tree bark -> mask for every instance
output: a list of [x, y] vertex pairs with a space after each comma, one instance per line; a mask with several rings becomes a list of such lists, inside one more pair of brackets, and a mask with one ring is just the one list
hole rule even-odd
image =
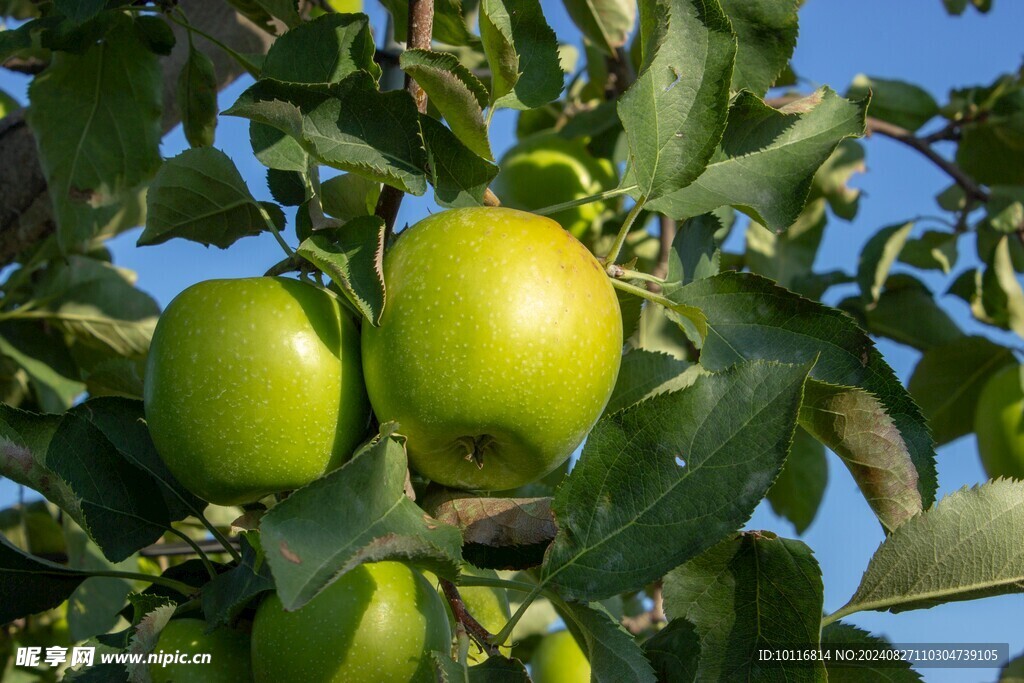
[[[24, 112], [19, 109], [0, 121], [0, 267], [12, 263], [19, 254], [52, 234], [55, 227], [47, 186], [39, 162], [35, 139], [24, 118]], [[217, 38], [240, 53], [265, 53], [275, 39], [232, 9], [227, 3], [204, 0], [182, 0], [179, 4], [192, 24]], [[178, 40], [171, 54], [162, 59], [164, 112], [162, 122], [163, 132], [167, 133], [180, 123], [175, 94], [178, 75], [187, 58], [188, 44], [185, 30], [175, 24], [171, 26]], [[214, 64], [220, 91], [245, 73], [243, 68], [221, 50], [198, 35], [193, 37], [195, 46], [209, 56]]]

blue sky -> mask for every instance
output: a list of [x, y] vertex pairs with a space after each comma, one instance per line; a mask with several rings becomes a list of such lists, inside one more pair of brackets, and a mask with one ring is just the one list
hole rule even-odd
[[[970, 11], [960, 18], [948, 18], [939, 0], [808, 0], [801, 14], [800, 37], [793, 63], [798, 74], [812, 84], [828, 84], [842, 93], [856, 73], [908, 80], [928, 89], [942, 103], [950, 88], [991, 82], [997, 75], [1018, 69], [1024, 56], [1024, 3], [1014, 0], [998, 0], [989, 16]], [[819, 270], [840, 268], [852, 273], [862, 244], [877, 228], [921, 215], [938, 213], [933, 196], [949, 184], [946, 177], [914, 151], [880, 137], [866, 141], [868, 173], [853, 182], [864, 191], [860, 212], [854, 222], [831, 221], [816, 266]], [[282, 257], [279, 247], [269, 235], [244, 239], [226, 251], [179, 241], [142, 249], [133, 246], [139, 231], [133, 231], [111, 242], [117, 265], [138, 271], [139, 285], [164, 305], [189, 284], [214, 277], [257, 276]], [[824, 574], [826, 611], [836, 610], [851, 596], [872, 553], [884, 536], [847, 471], [834, 456], [830, 456], [830, 483], [818, 518], [802, 539], [813, 548]], [[954, 604], [900, 614], [870, 613], [854, 615], [848, 621], [900, 643], [943, 642], [1009, 642], [1011, 655], [1024, 652], [1024, 597], [1017, 595]], [[939, 450], [938, 464], [940, 496], [984, 480], [972, 437], [966, 437]], [[232, 157], [257, 197], [269, 199], [262, 168], [251, 155], [245, 121], [224, 117], [218, 126], [216, 145]], [[943, 302], [962, 326], [1008, 344], [1019, 345], [1019, 338], [973, 323], [963, 302], [946, 296]], [[905, 382], [919, 357], [914, 350], [883, 340], [878, 343], [889, 362]], [[546, 14], [562, 41], [575, 43], [579, 38], [559, 1], [541, 0]], [[513, 143], [514, 114], [498, 112], [492, 125], [492, 145], [498, 155]], [[995, 671], [923, 669], [927, 681], [996, 680]], [[748, 526], [795, 537], [795, 530], [762, 504]], [[428, 198], [405, 198], [398, 222], [412, 223], [436, 208]], [[24, 102], [27, 80], [2, 71], [0, 87]], [[180, 129], [165, 137], [162, 152], [170, 157], [186, 147]], [[973, 238], [962, 238], [959, 273], [973, 258]], [[242, 81], [221, 94], [221, 107], [227, 107], [248, 83]], [[0, 483], [0, 506], [15, 500], [15, 487], [5, 480]], [[375, 1], [367, 0], [367, 9], [375, 26], [383, 26], [383, 12]], [[950, 278], [926, 278], [934, 290], [943, 291]], [[840, 289], [827, 298], [834, 303], [845, 293]]]

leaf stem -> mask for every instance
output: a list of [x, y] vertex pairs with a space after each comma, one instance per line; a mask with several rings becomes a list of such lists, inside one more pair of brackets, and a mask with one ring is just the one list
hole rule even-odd
[[537, 215], [546, 216], [565, 210], [626, 194], [635, 189], [636, 185], [631, 186], [616, 188], [592, 195], [546, 207], [531, 212]]
[[203, 525], [211, 534], [225, 549], [232, 557], [237, 564], [241, 564], [242, 560], [241, 554], [227, 538], [201, 513], [197, 513], [196, 516]]
[[171, 526], [169, 530], [174, 534], [180, 538], [190, 546], [191, 546], [203, 564], [207, 572], [211, 579], [216, 578], [217, 574], [215, 569], [211, 561], [196, 542], [184, 532]]
[[609, 264], [606, 269], [609, 276], [613, 278], [627, 280], [638, 280], [662, 285], [667, 284], [666, 280], [658, 276], [640, 271], [624, 268], [614, 264]]
[[636, 286], [622, 280], [611, 278], [612, 285], [617, 288], [658, 304], [670, 309], [678, 305], [675, 302], [659, 294], [649, 291], [648, 289]]
[[517, 624], [535, 599], [540, 596], [544, 588], [542, 584], [534, 586], [527, 595], [522, 603], [499, 633], [495, 634], [491, 640], [491, 644], [499, 647], [505, 644]]
[[484, 587], [503, 588], [526, 593], [532, 592], [536, 589], [537, 585], [532, 583], [501, 579], [463, 575], [460, 579], [459, 585], [466, 587]]
[[627, 237], [628, 233], [642, 209], [646, 199], [641, 199], [636, 202], [627, 215], [617, 235], [610, 252], [603, 260], [603, 264], [607, 266], [616, 262]]
[[860, 611], [848, 604], [847, 605], [830, 614], [824, 616], [821, 621], [821, 627], [823, 628], [837, 621], [843, 617]]
[[265, 208], [258, 203], [257, 205], [267, 227], [272, 233], [279, 244], [289, 258], [295, 256], [294, 250], [287, 244], [273, 220]]
[[[215, 37], [190, 23], [180, 7], [175, 7], [175, 11], [165, 15], [168, 19], [184, 28], [191, 33], [193, 32], [201, 36], [211, 43], [219, 48], [227, 54], [252, 76], [257, 79], [260, 75], [261, 70], [256, 64]], [[176, 17], [175, 13], [181, 15], [181, 19]]]
[[141, 581], [163, 586], [179, 592], [186, 596], [190, 596], [197, 592], [198, 589], [185, 583], [164, 577], [145, 574], [137, 572], [131, 572], [112, 570], [97, 570], [95, 571], [84, 572], [92, 576], [115, 578], [119, 578], [136, 581]]

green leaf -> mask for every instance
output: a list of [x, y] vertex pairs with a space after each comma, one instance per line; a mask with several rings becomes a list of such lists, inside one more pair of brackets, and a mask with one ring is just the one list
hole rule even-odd
[[1008, 92], [993, 104], [991, 112], [980, 121], [965, 124], [962, 128], [962, 134], [957, 148], [956, 163], [966, 173], [979, 182], [989, 185], [1024, 185], [1024, 89]]
[[342, 170], [356, 173], [416, 195], [424, 194], [426, 187], [424, 172], [425, 154], [421, 141], [418, 114], [411, 96], [405, 90], [380, 93], [372, 77], [365, 72], [357, 71], [338, 83], [315, 88], [262, 79], [244, 92], [225, 115], [239, 116], [275, 127], [298, 140], [306, 151], [323, 164]]
[[906, 610], [928, 608], [947, 602], [980, 598], [1024, 591], [1024, 555], [1020, 551], [1018, 530], [1024, 525], [1024, 481], [998, 479], [972, 488], [965, 487], [942, 499], [938, 504], [905, 523], [882, 543], [872, 558], [856, 592], [847, 604], [827, 619], [831, 620], [859, 611], [872, 610], [898, 612]]
[[83, 54], [55, 53], [49, 67], [34, 79], [29, 89], [30, 106], [27, 116], [40, 149], [40, 160], [54, 205], [58, 226], [58, 241], [63, 251], [93, 236], [110, 218], [121, 195], [151, 178], [160, 163], [161, 76], [156, 57], [143, 46], [131, 31], [115, 30]]
[[921, 676], [915, 671], [893, 651], [888, 641], [855, 626], [841, 622], [835, 622], [822, 629], [821, 645], [841, 650], [849, 646], [861, 651], [876, 651], [880, 653], [876, 658], [868, 658], [840, 663], [833, 659], [825, 662], [829, 683], [873, 683], [880, 680], [896, 683], [915, 683], [922, 680]]
[[633, 0], [564, 0], [564, 4], [569, 16], [587, 40], [609, 55], [615, 56], [617, 49], [625, 45], [635, 26], [637, 15], [637, 3]]
[[646, 659], [637, 642], [600, 603], [584, 604], [559, 600], [555, 604], [556, 609], [589, 661], [591, 669], [591, 680], [595, 683], [654, 683], [655, 679], [650, 663]]
[[866, 305], [860, 297], [851, 297], [839, 303], [838, 308], [854, 316], [863, 329], [873, 335], [880, 335], [920, 350], [925, 350], [951, 342], [961, 337], [963, 333], [949, 315], [939, 306], [931, 292], [917, 279], [907, 275], [896, 275], [889, 278], [877, 302]]
[[484, 159], [493, 160], [482, 112], [488, 101], [487, 90], [471, 71], [460, 63], [455, 55], [425, 50], [414, 49], [403, 51], [399, 61], [400, 67], [419, 84], [429, 97], [430, 104], [437, 109], [448, 123], [455, 136], [468, 148]]
[[825, 493], [828, 477], [828, 464], [826, 459], [824, 446], [804, 429], [798, 427], [785, 464], [779, 476], [768, 492], [767, 498], [774, 512], [792, 522], [798, 534], [802, 535], [813, 522]]
[[7, 623], [13, 620], [53, 608], [64, 602], [89, 575], [27, 554], [10, 544], [6, 537], [0, 535], [0, 593], [5, 597], [0, 603], [0, 622]]
[[993, 254], [990, 266], [984, 270], [981, 282], [981, 302], [986, 316], [995, 324], [1014, 331], [1018, 335], [1024, 336], [1024, 291], [1017, 277], [1012, 259], [1009, 242], [1016, 237], [1004, 236], [998, 242]]
[[302, 174], [294, 171], [282, 171], [277, 169], [267, 168], [267, 186], [275, 202], [283, 206], [299, 206], [306, 202], [306, 184]]
[[661, 630], [642, 643], [645, 655], [652, 664], [658, 681], [662, 683], [692, 683], [696, 680], [700, 656], [700, 639], [693, 624], [683, 619], [673, 619]]
[[798, 31], [798, 3], [794, 0], [721, 0], [721, 4], [738, 39], [738, 48], [731, 86], [733, 90], [749, 90], [762, 96], [776, 81], [786, 67], [795, 47]]
[[177, 105], [181, 115], [183, 130], [187, 140], [192, 147], [212, 146], [214, 139], [218, 111], [217, 102], [218, 86], [212, 60], [204, 53], [190, 45], [187, 59], [180, 72], [177, 87]]
[[404, 495], [407, 466], [403, 437], [383, 435], [380, 440], [362, 449], [344, 466], [294, 493], [269, 511], [261, 520], [262, 543], [275, 580], [278, 595], [288, 611], [300, 608], [338, 577], [363, 563], [391, 559], [414, 561], [447, 578], [455, 578], [461, 564], [461, 536], [455, 528], [436, 522]]
[[1024, 655], [1020, 655], [1008, 662], [1001, 671], [999, 683], [1024, 683]]
[[933, 231], [926, 231], [920, 237], [908, 240], [899, 256], [899, 261], [923, 270], [938, 270], [948, 275], [956, 264], [958, 259], [957, 235], [949, 232]]
[[160, 16], [137, 15], [133, 19], [133, 27], [138, 37], [148, 49], [155, 54], [165, 56], [170, 55], [176, 43], [176, 37], [168, 22]]
[[854, 102], [841, 98], [828, 88], [823, 88], [776, 111], [751, 93], [741, 91], [729, 110], [728, 124], [721, 142], [701, 176], [690, 185], [650, 203], [648, 208], [678, 218], [702, 214], [724, 205], [734, 206], [772, 230], [783, 230], [796, 220], [804, 206], [816, 171], [831, 155], [842, 139], [863, 135], [867, 101]]
[[272, 34], [276, 33], [273, 19], [279, 19], [291, 28], [298, 26], [302, 20], [298, 13], [295, 0], [228, 0], [228, 3], [262, 29]]
[[243, 532], [240, 538], [242, 561], [231, 569], [219, 575], [204, 586], [201, 595], [203, 614], [210, 627], [227, 624], [233, 621], [247, 604], [258, 595], [274, 589], [273, 578], [259, 548], [259, 535], [255, 532]]
[[[628, 141], [630, 154], [629, 169], [624, 183], [638, 186], [632, 195], [639, 200], [654, 200], [690, 184], [703, 172], [720, 141], [726, 124], [729, 84], [736, 52], [736, 39], [718, 3], [699, 0], [651, 0], [640, 4], [640, 31], [638, 39], [643, 40], [644, 56], [637, 79], [619, 100], [618, 111]], [[688, 213], [691, 217], [705, 211]]]
[[[434, 40], [448, 45], [469, 46], [479, 48], [479, 40], [469, 32], [464, 18], [460, 0], [434, 0], [433, 35]], [[385, 6], [393, 18], [394, 36], [396, 41], [407, 42], [408, 12], [408, 0], [381, 0], [381, 4]], [[470, 6], [475, 7], [476, 3], [471, 1]]]
[[878, 301], [881, 291], [890, 271], [914, 226], [912, 221], [883, 228], [873, 235], [862, 249], [857, 270], [857, 280], [863, 300], [870, 304]]
[[62, 509], [75, 509], [75, 496], [64, 482], [46, 467], [45, 460], [47, 450], [60, 422], [60, 415], [42, 415], [22, 410], [0, 403], [0, 474], [17, 483], [31, 488]]
[[156, 541], [170, 525], [169, 514], [160, 489], [152, 479], [124, 457], [96, 424], [89, 420], [87, 411], [75, 410], [64, 415], [54, 433], [46, 454], [45, 465], [64, 481], [75, 497], [75, 507], [66, 511], [86, 530], [108, 559], [114, 562], [124, 559], [139, 549]]
[[63, 412], [84, 392], [84, 386], [62, 334], [48, 326], [45, 322], [12, 320], [0, 323], [0, 353], [13, 361], [24, 370], [29, 377], [40, 409], [49, 412]]
[[[917, 485], [923, 505], [928, 505], [935, 499], [936, 483], [933, 442], [919, 410], [868, 337], [845, 314], [781, 289], [765, 279], [750, 274], [724, 273], [713, 278], [696, 281], [673, 294], [673, 298], [697, 307], [707, 315], [709, 333], [701, 352], [701, 364], [714, 371], [745, 360], [768, 359], [791, 363], [815, 363], [810, 375], [813, 379], [836, 386], [859, 387], [876, 398], [894, 425], [917, 474]], [[870, 461], [870, 452], [858, 455]]]
[[890, 80], [858, 74], [853, 80], [845, 96], [850, 99], [862, 99], [870, 96], [871, 100], [868, 112], [870, 116], [914, 132], [939, 113], [938, 105], [932, 96], [926, 91], [918, 86], [899, 80]]
[[813, 180], [810, 200], [820, 197], [824, 197], [835, 215], [846, 220], [851, 220], [856, 216], [859, 206], [860, 190], [846, 185], [854, 174], [867, 171], [864, 162], [865, 154], [863, 145], [852, 139], [843, 139], [830, 157], [820, 166]]
[[273, 43], [264, 60], [260, 77], [288, 83], [315, 84], [324, 85], [337, 83], [358, 70], [366, 71], [376, 80], [380, 78], [381, 70], [374, 60], [375, 47], [367, 16], [363, 14], [349, 14], [327, 13], [311, 21], [305, 22], [284, 34]]
[[784, 232], [773, 232], [753, 220], [747, 228], [745, 261], [750, 271], [776, 281], [780, 286], [790, 289], [797, 289], [799, 283], [812, 273], [813, 267], [824, 233], [827, 222], [824, 199], [817, 199], [809, 203], [794, 223]]
[[461, 664], [453, 660], [449, 654], [435, 651], [432, 654], [438, 678], [438, 683], [530, 683], [530, 678], [524, 665], [517, 659], [510, 659], [497, 655], [489, 657], [482, 663], [464, 668]]
[[564, 75], [559, 62], [557, 38], [545, 20], [539, 0], [481, 0], [479, 21], [483, 48], [492, 72], [492, 84], [490, 90], [490, 103], [492, 108], [532, 109], [543, 105], [557, 98], [562, 91]]
[[231, 159], [223, 152], [211, 147], [202, 147], [187, 150], [164, 163], [150, 187], [147, 197], [147, 215], [146, 226], [138, 241], [139, 246], [156, 245], [176, 237], [222, 248], [226, 248], [242, 237], [258, 234], [266, 229], [266, 224], [258, 205]]
[[35, 310], [35, 316], [45, 320], [76, 340], [106, 353], [129, 358], [142, 358], [147, 352], [160, 310], [158, 305], [151, 297], [134, 286], [135, 274], [105, 262], [71, 254], [63, 263], [53, 263], [42, 281], [37, 286], [37, 296], [48, 301], [45, 307]]
[[1010, 350], [981, 337], [971, 336], [959, 338], [945, 345], [926, 349], [908, 382], [908, 389], [928, 420], [937, 444], [942, 445], [973, 431], [974, 416], [978, 398], [985, 383], [1000, 369], [1016, 362]]
[[781, 538], [770, 532], [754, 530], [726, 540], [666, 575], [663, 589], [666, 614], [673, 620], [684, 619], [693, 624], [700, 639], [700, 661], [696, 680], [779, 680], [826, 681], [823, 663], [811, 666], [796, 662], [762, 665], [757, 655], [758, 649], [805, 644], [811, 648], [818, 644], [823, 600], [823, 587], [820, 569], [809, 547], [799, 541]]
[[385, 226], [383, 219], [377, 216], [362, 216], [350, 220], [339, 229], [317, 233], [302, 242], [297, 249], [297, 253], [330, 276], [333, 282], [340, 287], [346, 296], [371, 324], [378, 325], [386, 300], [385, 282], [383, 278], [382, 261], [384, 249]]
[[918, 474], [901, 434], [877, 397], [859, 388], [832, 385], [813, 380], [808, 383], [800, 416], [800, 425], [839, 456], [850, 471], [868, 503], [888, 533], [922, 510], [921, 494], [918, 489]]
[[54, 6], [59, 12], [76, 23], [81, 23], [96, 16], [106, 6], [106, 0], [54, 0]]
[[616, 384], [604, 412], [612, 414], [654, 396], [683, 388], [696, 378], [697, 372], [689, 371], [693, 364], [665, 353], [638, 349], [632, 349], [623, 355]]
[[[111, 631], [120, 618], [118, 613], [126, 602], [126, 596], [133, 586], [125, 579], [94, 576], [83, 582], [68, 599], [67, 616], [69, 632], [73, 641], [81, 641]], [[64, 527], [66, 532], [68, 556], [68, 568], [91, 572], [96, 571], [123, 570], [132, 571], [138, 568], [137, 558], [130, 557], [115, 565], [103, 557], [99, 548], [89, 540], [85, 531], [65, 516]]]
[[498, 166], [483, 159], [460, 142], [451, 131], [433, 118], [423, 115], [420, 119], [423, 138], [427, 153], [427, 170], [437, 204], [447, 208], [482, 206], [485, 192], [498, 173]]
[[381, 190], [381, 185], [355, 174], [343, 174], [325, 181], [321, 185], [321, 200], [324, 211], [328, 214], [343, 221], [347, 221], [357, 217], [373, 215]]
[[711, 213], [688, 219], [679, 224], [669, 254], [667, 280], [669, 284], [662, 287], [663, 292], [667, 294], [681, 286], [693, 281], [716, 275], [720, 271], [721, 244], [727, 236], [731, 226], [721, 216]]
[[307, 154], [297, 140], [278, 129], [268, 125], [252, 121], [250, 125], [250, 141], [256, 157], [263, 165], [276, 170], [293, 171], [304, 173], [308, 171], [309, 162]]
[[1013, 233], [1024, 228], [1024, 188], [1009, 186], [996, 186], [991, 189], [991, 199], [986, 203], [987, 217], [990, 225], [997, 231], [1005, 233]]
[[741, 526], [767, 492], [782, 467], [794, 430], [808, 367], [766, 362], [741, 363], [716, 374], [701, 375], [687, 388], [659, 396], [601, 419], [592, 431], [577, 465], [556, 492], [554, 506], [559, 532], [545, 558], [541, 579], [568, 599], [597, 599], [639, 588], [696, 555]]

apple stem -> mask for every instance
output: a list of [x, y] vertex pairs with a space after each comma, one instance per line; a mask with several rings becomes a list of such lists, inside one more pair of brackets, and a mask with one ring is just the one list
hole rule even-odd
[[494, 636], [483, 627], [470, 613], [466, 607], [456, 586], [448, 580], [441, 578], [439, 582], [443, 592], [452, 609], [453, 614], [458, 622], [478, 645], [484, 651], [490, 656], [499, 655], [499, 647], [490, 643]]
[[190, 546], [199, 557], [211, 579], [216, 578], [217, 574], [211, 561], [198, 544], [194, 540], [181, 530], [177, 529], [171, 526], [170, 531], [179, 537]]
[[547, 216], [561, 211], [627, 194], [637, 188], [636, 184], [626, 187], [622, 187], [616, 188], [592, 195], [542, 208], [531, 212], [536, 215]]
[[617, 260], [630, 230], [642, 210], [645, 200], [641, 199], [636, 202], [627, 215], [616, 237], [616, 239], [609, 254], [602, 260], [605, 266], [612, 264]]

